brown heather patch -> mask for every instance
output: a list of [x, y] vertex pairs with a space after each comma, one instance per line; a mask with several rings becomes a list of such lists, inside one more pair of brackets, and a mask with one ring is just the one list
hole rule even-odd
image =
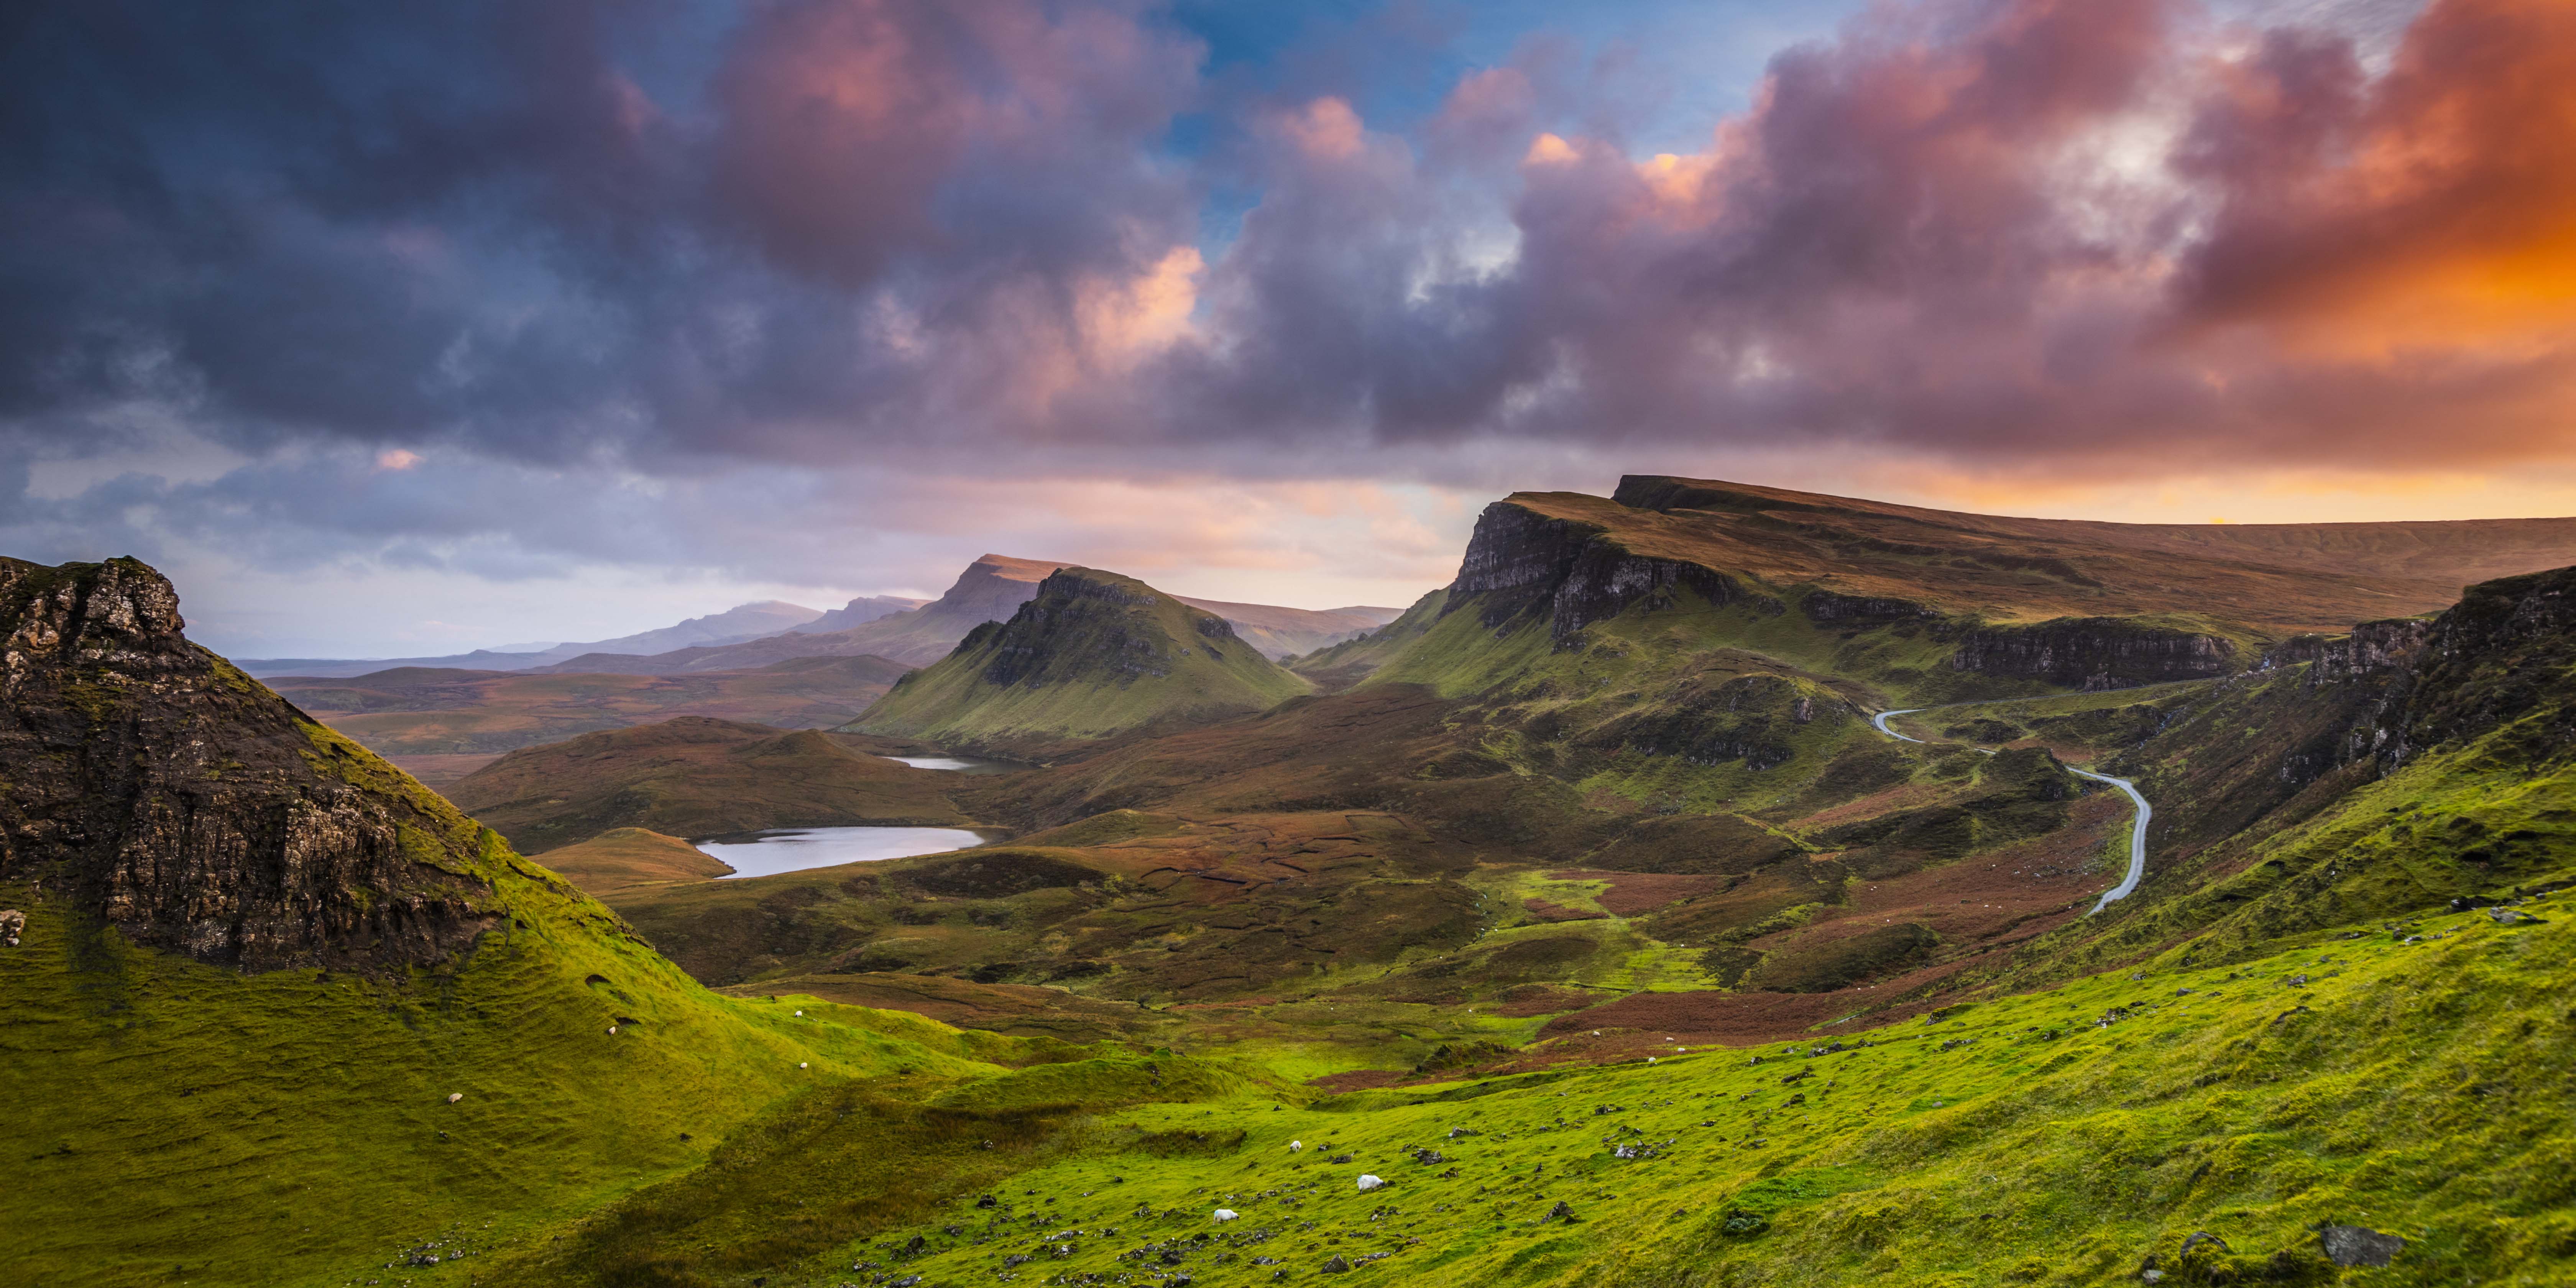
[[1548, 873], [1553, 881], [1603, 881], [1609, 887], [1594, 897], [1594, 902], [1614, 916], [1636, 916], [1686, 899], [1722, 891], [1730, 879], [1722, 876], [1645, 873], [1582, 869], [1569, 869]]

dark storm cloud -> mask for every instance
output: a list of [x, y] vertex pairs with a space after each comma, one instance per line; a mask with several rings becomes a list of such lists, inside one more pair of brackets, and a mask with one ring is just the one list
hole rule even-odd
[[[2576, 278], [2572, 10], [2552, 0], [2440, 0], [2406, 32], [2384, 77], [2327, 27], [2223, 35], [2168, 0], [1937, 0], [1877, 9], [1834, 40], [1781, 53], [1753, 110], [1717, 125], [1701, 153], [1641, 161], [1619, 143], [1617, 69], [1537, 38], [1510, 64], [1469, 75], [1412, 138], [1374, 130], [1319, 73], [1297, 97], [1209, 93], [1199, 44], [1153, 9], [1042, 0], [779, 0], [737, 8], [518, 0], [510, 4], [226, 6], [120, 3], [48, 7], [13, 35], [0, 90], [0, 453], [16, 470], [170, 425], [257, 457], [310, 445], [440, 448], [569, 472], [695, 473], [719, 462], [956, 469], [1027, 451], [1101, 470], [1357, 471], [1456, 441], [1619, 447], [1866, 444], [1972, 466], [2049, 461], [2071, 475], [2344, 453], [2348, 465], [2507, 459], [2564, 449]], [[161, 504], [292, 523], [274, 472], [163, 493]], [[376, 505], [345, 519], [409, 533], [430, 522], [416, 506]], [[1243, 218], [1201, 229], [1217, 187], [1253, 194]], [[1213, 111], [1215, 143], [1183, 154], [1173, 122]], [[2474, 424], [2445, 443], [2420, 426]]]

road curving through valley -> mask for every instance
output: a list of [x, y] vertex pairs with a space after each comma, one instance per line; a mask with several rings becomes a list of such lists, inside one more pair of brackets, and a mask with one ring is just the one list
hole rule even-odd
[[[2123, 881], [2100, 897], [2088, 916], [2133, 893], [2144, 876], [2148, 827], [2153, 813], [2151, 805], [2136, 788], [2133, 781], [2097, 773], [2069, 765], [2068, 771], [2081, 777], [2111, 784], [2128, 796], [2136, 808], [2131, 836], [2129, 863]], [[1883, 734], [1899, 740], [1921, 744], [1925, 741], [1894, 730], [1887, 722], [1893, 717], [1956, 706], [1990, 705], [2008, 702], [2038, 700], [2043, 697], [2059, 697], [2065, 695], [2038, 695], [2034, 697], [1983, 700], [1978, 702], [1948, 704], [1940, 708], [1900, 709], [1882, 711], [1872, 717], [1873, 726]]]

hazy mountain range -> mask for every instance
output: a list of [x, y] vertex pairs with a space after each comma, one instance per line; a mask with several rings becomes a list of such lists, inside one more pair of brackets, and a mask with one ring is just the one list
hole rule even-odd
[[[1007, 619], [1047, 574], [1066, 564], [986, 554], [971, 564], [945, 594], [933, 602], [894, 596], [861, 597], [829, 613], [779, 601], [747, 604], [659, 629], [601, 641], [554, 644], [541, 650], [516, 653], [487, 650], [444, 656], [389, 659], [266, 658], [235, 661], [247, 673], [262, 678], [290, 676], [344, 678], [397, 668], [668, 674], [745, 669], [797, 657], [874, 655], [918, 667], [940, 659], [976, 624]], [[1369, 607], [1316, 610], [1183, 599], [1228, 619], [1250, 644], [1273, 657], [1291, 656], [1355, 637], [1393, 619], [1401, 610]]]

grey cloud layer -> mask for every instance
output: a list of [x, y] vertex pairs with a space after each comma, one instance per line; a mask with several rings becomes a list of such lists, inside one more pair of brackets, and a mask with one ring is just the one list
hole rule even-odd
[[[1289, 103], [1211, 91], [1197, 42], [1148, 8], [1032, 0], [780, 0], [739, 9], [543, 0], [437, 5], [199, 6], [142, 2], [50, 7], [24, 18], [1, 69], [0, 433], [9, 466], [98, 450], [172, 423], [267, 463], [207, 485], [105, 487], [81, 502], [93, 516], [155, 504], [210, 532], [230, 522], [456, 541], [496, 531], [585, 558], [571, 526], [449, 494], [343, 512], [293, 451], [414, 446], [568, 472], [687, 476], [723, 465], [956, 470], [1041, 450], [1062, 469], [1364, 473], [1443, 444], [1587, 445], [1602, 451], [1853, 443], [1975, 466], [2053, 459], [2068, 473], [2294, 460], [2329, 450], [2364, 468], [2562, 454], [2576, 368], [2566, 281], [2498, 303], [2480, 275], [2571, 273], [2576, 10], [2547, 0], [2441, 0], [2414, 23], [2378, 80], [2335, 30], [2281, 26], [2233, 56], [2192, 10], [2165, 0], [1941, 0], [1877, 9], [1835, 41], [1782, 53], [1756, 109], [1714, 128], [1708, 152], [1656, 168], [1614, 146], [1616, 86], [1551, 44], [1465, 82], [1416, 139], [1378, 133], [1330, 96]], [[1257, 196], [1238, 228], [1194, 248], [1218, 181]], [[1212, 116], [1214, 144], [1177, 152], [1174, 121]], [[2450, 312], [2429, 332], [2387, 302], [2403, 296]], [[22, 500], [22, 520], [77, 526], [76, 510]]]

